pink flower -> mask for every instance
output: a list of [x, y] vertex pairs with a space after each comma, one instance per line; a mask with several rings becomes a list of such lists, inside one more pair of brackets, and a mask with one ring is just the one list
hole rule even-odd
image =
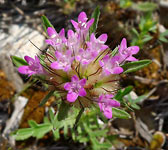
[[27, 66], [20, 66], [18, 69], [18, 71], [22, 74], [28, 74], [28, 76], [30, 76], [34, 74], [45, 74], [46, 73], [40, 63], [40, 61], [38, 57], [36, 55], [34, 60], [33, 58], [32, 58], [28, 56], [25, 56], [24, 58], [27, 62], [29, 65]]
[[95, 57], [96, 56], [102, 51], [108, 48], [108, 46], [104, 44], [107, 40], [107, 34], [103, 34], [101, 35], [96, 39], [95, 35], [93, 34], [95, 33], [92, 33], [90, 39], [89, 43], [88, 41], [87, 44], [88, 48], [95, 53]]
[[99, 63], [102, 68], [104, 73], [105, 73], [105, 75], [115, 74], [119, 74], [123, 72], [123, 68], [119, 66], [119, 62], [118, 62], [120, 58], [119, 56], [113, 56], [111, 59], [109, 55], [105, 55], [107, 56], [104, 56], [103, 60], [100, 60]]
[[131, 55], [137, 54], [139, 50], [139, 47], [137, 46], [133, 46], [127, 47], [127, 42], [125, 38], [123, 38], [119, 47], [119, 54], [118, 54], [120, 57], [119, 63], [120, 61], [120, 63], [124, 61], [137, 61], [137, 59]]
[[57, 51], [56, 50], [55, 55], [57, 59], [58, 60], [52, 63], [51, 64], [51, 68], [54, 69], [60, 69], [65, 71], [66, 72], [70, 70], [71, 69], [71, 65], [74, 59], [74, 57], [72, 57], [72, 51], [68, 50], [67, 50], [65, 54], [60, 53], [62, 52]]
[[64, 89], [68, 91], [67, 98], [67, 99], [69, 102], [73, 102], [77, 100], [76, 99], [78, 98], [78, 96], [82, 97], [86, 96], [86, 92], [84, 88], [84, 84], [85, 85], [87, 80], [85, 79], [78, 80], [80, 79], [75, 75], [71, 78], [71, 82], [69, 82], [65, 83], [64, 88]]
[[78, 33], [80, 33], [81, 38], [83, 38], [84, 35], [84, 39], [85, 38], [91, 25], [93, 24], [94, 20], [94, 18], [93, 18], [87, 22], [88, 19], [86, 13], [85, 12], [81, 12], [78, 17], [78, 22], [77, 22], [73, 20], [71, 20], [71, 22]]
[[112, 107], [119, 107], [120, 105], [121, 104], [117, 101], [111, 98], [115, 97], [114, 96], [110, 94], [105, 94], [107, 95], [101, 94], [103, 95], [100, 95], [98, 99], [99, 103], [98, 104], [101, 112], [102, 110], [106, 118], [111, 119], [112, 117]]
[[95, 57], [95, 53], [89, 49], [84, 50], [84, 49], [81, 48], [79, 51], [79, 53], [76, 57], [75, 56], [76, 60], [81, 61], [79, 62], [83, 65], [86, 65], [90, 63]]
[[60, 46], [65, 43], [66, 43], [67, 39], [65, 37], [65, 32], [64, 28], [60, 30], [62, 31], [59, 32], [59, 34], [55, 31], [56, 30], [51, 27], [48, 27], [47, 30], [47, 34], [48, 32], [49, 39], [45, 40], [46, 43], [54, 47], [55, 48], [60, 49], [60, 47], [58, 46]]

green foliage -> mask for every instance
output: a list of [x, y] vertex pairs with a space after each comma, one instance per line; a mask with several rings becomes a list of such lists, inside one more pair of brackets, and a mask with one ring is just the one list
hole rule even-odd
[[28, 65], [28, 63], [23, 59], [19, 57], [15, 56], [11, 56], [12, 61], [15, 65], [16, 67], [25, 66], [23, 65]]
[[116, 117], [122, 119], [129, 119], [132, 117], [125, 111], [114, 107], [112, 108], [113, 116], [114, 117]]
[[141, 49], [145, 43], [149, 41], [153, 38], [150, 33], [151, 32], [155, 33], [157, 28], [156, 24], [157, 24], [156, 20], [155, 22], [152, 16], [152, 13], [148, 13], [146, 14], [145, 15], [141, 17], [140, 22], [138, 28], [138, 32], [137, 29], [133, 28], [132, 31], [132, 37], [133, 35], [132, 39], [133, 39], [131, 43], [131, 45], [136, 45], [140, 46]]
[[143, 101], [146, 97], [145, 95], [142, 95], [135, 99], [132, 99], [131, 95], [129, 93], [127, 96], [129, 104], [132, 108], [137, 109], [139, 110], [140, 108], [136, 103]]
[[135, 3], [134, 6], [137, 10], [145, 12], [149, 12], [153, 11], [157, 9], [157, 4], [156, 4], [152, 2], [141, 2], [139, 3]]
[[64, 119], [68, 116], [68, 112], [70, 108], [70, 105], [68, 104], [63, 101], [62, 100], [60, 107], [59, 106], [58, 119], [59, 121]]
[[91, 16], [91, 18], [94, 18], [94, 22], [90, 28], [89, 32], [90, 34], [96, 31], [99, 19], [100, 14], [100, 10], [98, 5], [93, 12]]
[[111, 56], [115, 56], [116, 55], [118, 51], [118, 47], [117, 47], [112, 51]]
[[145, 59], [147, 60], [142, 60], [133, 62], [127, 63], [121, 66], [124, 70], [124, 73], [128, 73], [137, 71], [137, 70], [141, 69], [146, 66], [150, 64], [150, 63], [153, 61], [149, 60]]
[[36, 137], [38, 139], [42, 138], [45, 134], [52, 130], [52, 124], [48, 123], [38, 124], [34, 121], [33, 120], [29, 120], [29, 122], [28, 122], [30, 126], [30, 128], [19, 129], [14, 135], [15, 139], [18, 140], [23, 140], [27, 139], [32, 136], [32, 137]]
[[47, 17], [43, 15], [41, 18], [43, 25], [44, 30], [47, 31], [47, 28], [50, 27], [54, 28], [52, 24], [50, 22]]
[[120, 7], [123, 8], [127, 8], [131, 7], [133, 3], [132, 0], [120, 0]]
[[160, 41], [163, 42], [168, 43], [168, 38], [167, 40], [168, 34], [168, 30], [164, 31], [166, 32], [160, 33], [159, 38]]

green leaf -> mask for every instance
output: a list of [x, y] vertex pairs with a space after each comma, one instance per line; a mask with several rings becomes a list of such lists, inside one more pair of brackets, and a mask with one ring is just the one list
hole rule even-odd
[[133, 87], [131, 86], [129, 86], [127, 87], [123, 90], [124, 91], [120, 90], [118, 91], [115, 97], [115, 99], [122, 102], [124, 100], [122, 100], [124, 96], [128, 94], [132, 91]]
[[142, 40], [143, 42], [147, 42], [151, 40], [153, 37], [149, 35], [145, 35]]
[[41, 18], [45, 32], [46, 32], [48, 27], [52, 27], [54, 30], [54, 27], [50, 22], [47, 17], [43, 15]]
[[17, 67], [28, 65], [28, 63], [23, 59], [19, 57], [15, 56], [11, 56], [12, 61], [16, 66]]
[[33, 129], [31, 128], [26, 128], [24, 129], [19, 129], [14, 136], [15, 140], [23, 140], [27, 139], [33, 135]]
[[37, 127], [37, 123], [33, 120], [28, 120], [28, 123], [31, 128], [33, 128]]
[[44, 123], [42, 124], [38, 124], [37, 127], [33, 128], [34, 129], [33, 136], [34, 137], [36, 137], [38, 139], [42, 138], [45, 134], [52, 130], [53, 128], [52, 124], [48, 123]]
[[168, 43], [168, 39], [163, 36], [159, 36], [159, 40], [162, 42]]
[[68, 116], [68, 112], [70, 108], [70, 105], [66, 103], [63, 101], [62, 100], [60, 107], [59, 106], [58, 117], [59, 122], [60, 121], [64, 119]]
[[112, 51], [111, 55], [114, 56], [115, 56], [118, 51], [118, 47], [117, 47]]
[[53, 110], [50, 108], [49, 110], [49, 114], [52, 125], [54, 122], [55, 117], [54, 114]]
[[153, 11], [157, 9], [157, 4], [156, 4], [152, 2], [142, 2], [137, 4], [135, 3], [134, 7], [140, 11], [147, 12]]
[[132, 117], [125, 111], [114, 107], [112, 109], [112, 113], [114, 117], [120, 118], [123, 119], [128, 119]]
[[141, 69], [146, 66], [150, 64], [150, 63], [153, 61], [149, 60], [145, 59], [147, 60], [142, 60], [133, 62], [127, 63], [121, 66], [124, 70], [124, 73], [128, 73], [137, 71], [137, 70]]
[[43, 106], [53, 94], [55, 91], [50, 91], [43, 99], [40, 103], [39, 106]]
[[139, 35], [138, 31], [134, 28], [132, 28], [132, 32], [138, 37], [139, 37]]
[[100, 9], [98, 5], [93, 12], [91, 16], [91, 18], [94, 18], [94, 22], [90, 28], [89, 32], [90, 34], [96, 31], [98, 22], [99, 20], [100, 13]]

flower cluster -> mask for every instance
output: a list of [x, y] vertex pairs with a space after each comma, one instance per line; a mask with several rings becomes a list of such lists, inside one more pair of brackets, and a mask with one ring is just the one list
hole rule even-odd
[[47, 51], [43, 57], [35, 57], [35, 59], [25, 56], [28, 66], [22, 66], [17, 69], [21, 74], [25, 74], [29, 76], [34, 75], [41, 75], [45, 76], [45, 81], [53, 88], [60, 93], [61, 99], [78, 107], [89, 107], [96, 104], [108, 119], [112, 118], [112, 107], [120, 107], [120, 103], [116, 100], [113, 99], [114, 95], [119, 87], [119, 83], [120, 75], [123, 71], [121, 65], [128, 61], [136, 61], [137, 59], [131, 55], [137, 54], [139, 50], [138, 46], [127, 47], [126, 39], [124, 38], [121, 43], [118, 47], [118, 52], [113, 56], [109, 47], [105, 44], [107, 40], [107, 34], [102, 34], [97, 39], [93, 32], [90, 36], [89, 30], [95, 19], [88, 20], [85, 12], [81, 12], [78, 17], [78, 22], [71, 20], [72, 25], [75, 29], [75, 33], [73, 30], [68, 30], [66, 38], [65, 34], [65, 30], [63, 29], [58, 33], [51, 27], [47, 27], [48, 38], [45, 42], [51, 46]]

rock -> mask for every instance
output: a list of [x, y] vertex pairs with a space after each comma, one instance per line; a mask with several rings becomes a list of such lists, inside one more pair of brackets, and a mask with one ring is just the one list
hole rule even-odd
[[37, 47], [42, 48], [44, 45], [44, 39], [46, 38], [37, 31], [31, 28], [26, 25], [22, 24], [23, 25], [11, 25], [8, 33], [4, 33], [1, 29], [0, 32], [0, 69], [4, 71], [6, 74], [9, 81], [13, 82], [13, 83], [16, 88], [16, 90], [17, 92], [21, 90], [22, 88], [23, 82], [19, 75], [18, 74], [17, 68], [13, 66], [10, 56], [13, 55], [18, 56], [24, 58], [25, 54], [31, 57], [33, 57], [40, 52], [39, 51], [29, 40], [31, 40]]
[[19, 127], [19, 124], [21, 120], [22, 116], [24, 112], [24, 108], [27, 103], [28, 99], [24, 97], [20, 96], [19, 97], [18, 96], [16, 100], [15, 98], [14, 107], [15, 108], [13, 113], [12, 114], [11, 118], [6, 122], [6, 126], [3, 132], [3, 137], [8, 138], [9, 138], [10, 142], [10, 144], [14, 145], [15, 141], [13, 137], [8, 135], [10, 134], [10, 133]]

